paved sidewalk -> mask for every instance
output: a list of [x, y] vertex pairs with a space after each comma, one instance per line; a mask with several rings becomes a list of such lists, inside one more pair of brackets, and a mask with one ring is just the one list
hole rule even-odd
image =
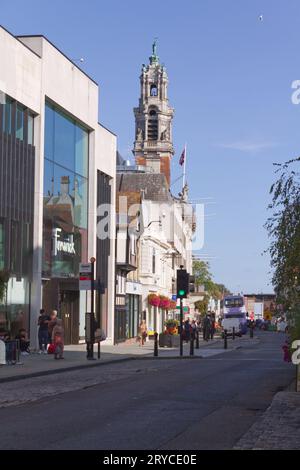
[[271, 405], [263, 415], [250, 429], [235, 446], [235, 450], [300, 450], [300, 393], [289, 391], [276, 393]]
[[[65, 349], [64, 360], [54, 360], [54, 355], [46, 355], [32, 354], [28, 356], [21, 356], [20, 360], [21, 364], [7, 366], [0, 366], [0, 383], [32, 377], [36, 377], [60, 372], [98, 366], [106, 364], [126, 361], [144, 358], [153, 358], [153, 350], [154, 346], [153, 341], [148, 341], [143, 348], [136, 344], [121, 344], [113, 346], [109, 345], [101, 344], [101, 356], [100, 360], [90, 361], [86, 359], [86, 344], [67, 346]], [[223, 340], [219, 339], [214, 339], [213, 341], [206, 342], [200, 340], [200, 350], [194, 349], [194, 358], [208, 357], [226, 352], [223, 348]], [[159, 358], [179, 358], [179, 352], [178, 348], [159, 348]], [[235, 349], [248, 342], [252, 342], [254, 344], [256, 340], [250, 340], [248, 336], [234, 341], [228, 340], [228, 351]], [[190, 359], [190, 348], [189, 344], [184, 344], [184, 358]], [[95, 352], [94, 357], [97, 358], [97, 346], [95, 345]]]

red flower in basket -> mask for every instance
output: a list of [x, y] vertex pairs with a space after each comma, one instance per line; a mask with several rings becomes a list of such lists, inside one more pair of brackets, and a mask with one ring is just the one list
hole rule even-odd
[[148, 302], [151, 306], [155, 306], [156, 307], [160, 306], [160, 297], [158, 295], [154, 294], [149, 294], [148, 298]]
[[163, 309], [169, 309], [170, 307], [170, 301], [167, 297], [161, 296], [160, 297], [160, 302], [159, 306]]

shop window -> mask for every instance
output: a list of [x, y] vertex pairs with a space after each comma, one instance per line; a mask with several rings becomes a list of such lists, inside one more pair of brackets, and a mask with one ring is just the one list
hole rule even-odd
[[21, 105], [17, 104], [16, 111], [16, 138], [22, 140], [24, 139], [24, 109]]
[[59, 164], [72, 171], [75, 172], [75, 126], [71, 119], [70, 119], [63, 114], [56, 111], [55, 114], [55, 129], [54, 152], [54, 161]]
[[28, 120], [27, 137], [27, 142], [29, 145], [33, 145], [34, 143], [34, 119], [33, 115], [29, 113], [28, 116]]

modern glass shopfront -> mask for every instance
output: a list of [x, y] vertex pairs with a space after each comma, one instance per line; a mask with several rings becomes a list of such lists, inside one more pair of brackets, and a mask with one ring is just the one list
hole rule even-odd
[[35, 153], [34, 143], [34, 114], [23, 105], [0, 91], [0, 263], [1, 279], [8, 279], [4, 295], [0, 300], [0, 329], [8, 331], [13, 338], [21, 327], [29, 331], [30, 289], [31, 289], [32, 273], [33, 242], [32, 231], [33, 226]]
[[89, 132], [77, 121], [50, 103], [46, 102], [45, 121], [44, 187], [43, 238], [43, 306], [48, 311], [58, 309], [65, 325], [67, 343], [77, 343], [79, 338], [79, 291], [78, 278], [80, 262], [87, 263], [88, 237], [88, 167], [89, 145]]
[[128, 339], [133, 338], [138, 336], [138, 331], [139, 325], [141, 321], [141, 298], [139, 295], [127, 294], [126, 298], [127, 302], [126, 317], [126, 335]]

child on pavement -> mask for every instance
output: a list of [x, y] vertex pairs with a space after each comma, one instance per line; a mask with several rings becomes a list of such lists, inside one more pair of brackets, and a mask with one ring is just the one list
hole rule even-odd
[[54, 345], [54, 359], [58, 360], [59, 359], [64, 359], [63, 355], [64, 349], [64, 332], [63, 323], [61, 319], [56, 319], [56, 322], [54, 327], [52, 331], [52, 342]]

